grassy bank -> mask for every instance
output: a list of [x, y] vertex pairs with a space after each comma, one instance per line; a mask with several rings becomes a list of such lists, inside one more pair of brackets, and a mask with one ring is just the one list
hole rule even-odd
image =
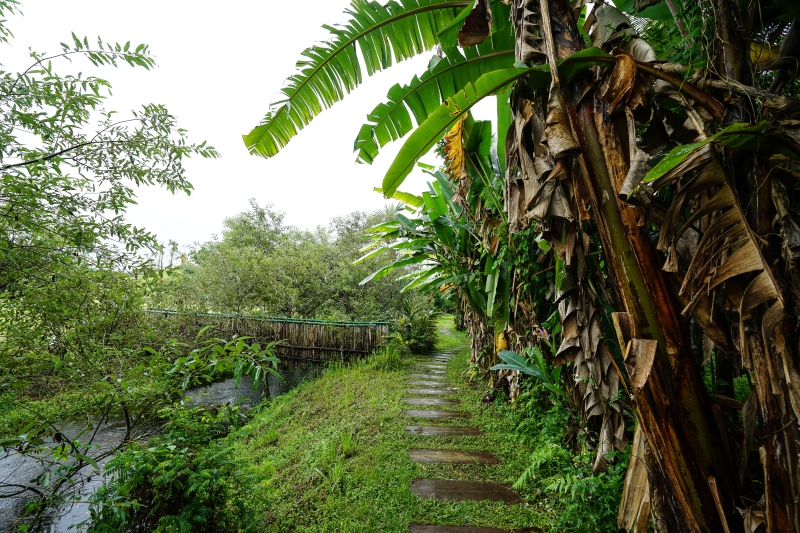
[[[456, 396], [462, 403], [461, 409], [473, 413], [468, 425], [479, 427], [484, 434], [476, 438], [432, 438], [404, 434], [405, 425], [419, 423], [401, 415], [403, 383], [408, 366], [424, 357], [407, 358], [397, 370], [381, 370], [376, 358], [343, 368], [337, 368], [266, 405], [233, 439], [237, 457], [263, 475], [271, 471], [269, 477], [251, 496], [259, 523], [257, 531], [406, 532], [411, 523], [487, 526], [513, 528], [536, 526], [547, 528], [555, 512], [537, 504], [533, 492], [520, 492], [528, 503], [516, 505], [487, 502], [438, 502], [421, 500], [410, 491], [411, 482], [417, 477], [481, 480], [512, 484], [529, 464], [531, 450], [515, 435], [516, 417], [502, 402], [487, 405], [481, 401], [487, 390], [480, 384], [468, 382], [462, 375], [468, 366], [468, 338], [453, 331], [447, 316], [439, 322], [441, 334], [438, 348], [456, 353], [448, 364], [448, 378], [460, 389]], [[412, 448], [463, 448], [490, 451], [500, 458], [499, 466], [420, 464], [411, 462], [406, 452]], [[341, 452], [352, 434], [356, 442], [354, 452], [345, 458]], [[462, 421], [436, 421], [436, 425], [465, 425]]]

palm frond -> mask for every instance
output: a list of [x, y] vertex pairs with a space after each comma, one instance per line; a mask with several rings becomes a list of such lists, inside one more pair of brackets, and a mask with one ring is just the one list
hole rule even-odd
[[354, 0], [346, 12], [351, 18], [346, 24], [324, 27], [332, 33], [331, 40], [308, 48], [301, 54], [307, 58], [296, 63], [299, 71], [287, 80], [287, 85], [282, 91], [285, 98], [273, 103], [260, 125], [242, 137], [251, 153], [265, 157], [274, 156], [304, 127], [317, 115], [337, 102], [362, 82], [362, 60], [368, 76], [399, 62], [429, 50], [438, 43], [438, 33], [447, 27], [463, 8], [473, 4], [472, 0], [392, 0], [385, 5], [366, 0]]

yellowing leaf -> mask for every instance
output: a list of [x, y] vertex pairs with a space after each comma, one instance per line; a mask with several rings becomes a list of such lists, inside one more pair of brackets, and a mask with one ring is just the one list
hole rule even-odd
[[499, 354], [501, 350], [506, 350], [508, 346], [507, 343], [504, 332], [505, 331], [501, 330], [496, 334], [495, 341], [496, 353]]
[[445, 143], [444, 152], [447, 165], [446, 171], [451, 178], [456, 182], [467, 176], [466, 169], [466, 163], [463, 142], [462, 143], [463, 126], [466, 115], [463, 115], [445, 135], [444, 139]]

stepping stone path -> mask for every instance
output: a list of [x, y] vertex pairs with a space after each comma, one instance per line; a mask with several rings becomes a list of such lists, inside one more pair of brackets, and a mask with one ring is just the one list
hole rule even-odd
[[[497, 501], [512, 504], [523, 502], [519, 495], [507, 487], [498, 483], [436, 479], [415, 479], [410, 489], [420, 498], [441, 501]], [[452, 394], [459, 389], [446, 386], [446, 364], [452, 354], [441, 354], [432, 358], [432, 363], [416, 365], [405, 384], [425, 387], [405, 389], [403, 402], [411, 405], [450, 406], [461, 405], [458, 399], [416, 397], [421, 396], [443, 396]], [[500, 460], [490, 452], [466, 449], [410, 449], [408, 453], [413, 462], [425, 463], [468, 464], [475, 465], [498, 464]], [[405, 428], [405, 433], [433, 438], [442, 437], [476, 437], [481, 435], [479, 428], [464, 426], [436, 426], [410, 425]], [[409, 533], [512, 533], [502, 529], [465, 526], [443, 526], [416, 524], [410, 526]], [[406, 409], [401, 412], [407, 417], [433, 419], [471, 418], [471, 413], [466, 411], [426, 409]], [[541, 531], [535, 527], [518, 531]]]

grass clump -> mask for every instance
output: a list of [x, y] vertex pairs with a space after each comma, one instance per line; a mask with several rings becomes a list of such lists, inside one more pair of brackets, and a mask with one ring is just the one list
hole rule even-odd
[[396, 339], [391, 339], [374, 352], [371, 359], [374, 366], [377, 370], [386, 371], [399, 371], [405, 367], [404, 360], [410, 353], [408, 349], [403, 343]]

